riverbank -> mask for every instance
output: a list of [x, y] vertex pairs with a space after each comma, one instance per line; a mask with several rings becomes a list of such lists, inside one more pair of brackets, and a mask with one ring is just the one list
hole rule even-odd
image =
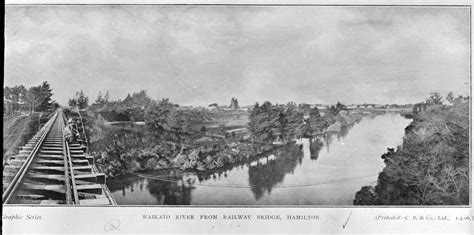
[[377, 160], [387, 147], [400, 144], [405, 127], [409, 124], [408, 120], [397, 114], [390, 113], [373, 117], [366, 116], [358, 123], [350, 127], [343, 128], [340, 132], [335, 132], [322, 136], [283, 145], [275, 149], [236, 163], [228, 163], [221, 167], [202, 171], [191, 169], [182, 170], [178, 168], [159, 170], [142, 171], [116, 177], [107, 181], [116, 201], [122, 205], [351, 205], [354, 197], [354, 193], [362, 187], [376, 180], [377, 175], [383, 168], [383, 162]]
[[356, 193], [354, 201], [354, 205], [469, 205], [469, 100], [462, 97], [453, 100], [451, 105], [444, 105], [440, 104], [430, 105], [425, 109], [413, 116], [413, 122], [406, 128], [403, 144], [397, 148], [390, 149], [382, 156], [385, 166], [383, 170], [379, 175], [376, 187], [364, 186]]
[[323, 133], [332, 132], [338, 132], [342, 130], [345, 127], [353, 125], [361, 121], [364, 116], [375, 115], [377, 114], [359, 113], [351, 113], [346, 111], [342, 111], [335, 117], [335, 122], [328, 127]]
[[275, 150], [286, 145], [257, 145], [247, 142], [235, 142], [231, 146], [226, 145], [222, 145], [211, 148], [203, 147], [181, 150], [177, 149], [169, 143], [162, 143], [151, 148], [139, 150], [126, 151], [118, 145], [111, 151], [104, 152], [96, 158], [97, 165], [100, 171], [106, 173], [109, 177], [113, 177], [124, 174], [149, 170], [164, 170], [175, 169], [195, 171], [204, 171], [215, 170], [226, 166], [250, 161], [267, 152]]

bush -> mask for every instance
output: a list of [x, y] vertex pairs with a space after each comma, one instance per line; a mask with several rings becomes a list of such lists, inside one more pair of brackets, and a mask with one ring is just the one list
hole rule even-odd
[[457, 98], [450, 106], [439, 104], [439, 101], [429, 103], [426, 109], [415, 114], [413, 122], [407, 127], [402, 146], [395, 151], [391, 149], [382, 156], [386, 165], [379, 177], [377, 184], [373, 190], [369, 187], [363, 187], [356, 195], [354, 204], [359, 205], [373, 204], [384, 205], [469, 205], [469, 99]]

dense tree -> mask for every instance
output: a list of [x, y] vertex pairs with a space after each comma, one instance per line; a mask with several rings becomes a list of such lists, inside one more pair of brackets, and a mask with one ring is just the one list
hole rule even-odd
[[330, 113], [330, 114], [334, 115], [334, 116], [338, 114], [338, 111], [334, 105], [331, 105], [329, 109]]
[[163, 131], [164, 130], [169, 130], [170, 128], [170, 120], [172, 112], [174, 105], [170, 103], [168, 99], [164, 99], [159, 102], [148, 107], [145, 113], [145, 122], [151, 125], [157, 130]]
[[45, 81], [44, 81], [40, 87], [40, 92], [39, 94], [40, 100], [39, 104], [37, 108], [41, 111], [46, 111], [51, 108], [52, 103], [52, 99], [51, 98], [53, 94], [49, 84]]
[[106, 90], [106, 94], [105, 94], [103, 99], [105, 103], [108, 103], [110, 98], [109, 96], [109, 92], [107, 91]]
[[124, 103], [126, 104], [131, 103], [132, 98], [130, 94], [127, 94], [126, 98], [123, 100], [123, 104]]
[[94, 103], [95, 104], [99, 105], [103, 105], [105, 101], [102, 96], [102, 94], [100, 90], [99, 93]]
[[376, 199], [374, 191], [374, 188], [371, 186], [365, 186], [361, 188], [361, 190], [356, 193], [354, 201], [354, 205], [372, 205], [376, 204]]
[[96, 99], [92, 105], [89, 107], [95, 112], [100, 112], [105, 110], [103, 110], [109, 103], [109, 95], [107, 91], [105, 96], [102, 96], [102, 92], [100, 90], [99, 93]]
[[293, 102], [289, 102], [284, 106], [280, 107], [279, 112], [280, 118], [279, 123], [281, 124], [280, 131], [282, 140], [286, 142], [290, 141], [302, 135], [302, 128], [304, 124], [303, 119], [303, 113], [299, 110], [297, 105]]
[[396, 150], [392, 149], [382, 156], [386, 166], [379, 175], [377, 184], [373, 189], [365, 187], [356, 194], [355, 204], [400, 205], [456, 205], [460, 204], [467, 205], [469, 200], [469, 99], [462, 96], [452, 100], [452, 106], [445, 106], [441, 104], [441, 97], [433, 93], [427, 101], [428, 106], [416, 114], [411, 124], [407, 127], [402, 146]]
[[30, 87], [28, 90], [27, 98], [30, 108], [31, 112], [37, 111], [38, 109], [39, 104], [42, 103], [41, 100], [42, 99], [41, 94], [41, 88], [40, 86], [36, 86], [34, 87]]
[[266, 101], [258, 108], [254, 107], [253, 113], [249, 121], [249, 131], [251, 132], [253, 139], [258, 142], [262, 142], [271, 143], [274, 139], [274, 135], [279, 134], [278, 129], [273, 127], [280, 125], [277, 122], [279, 118], [273, 111], [274, 106], [270, 102]]
[[24, 99], [28, 96], [26, 88], [22, 85], [18, 85], [20, 86], [8, 87], [4, 87], [4, 97], [6, 105], [6, 107], [5, 107], [8, 111], [9, 112], [14, 112], [23, 110], [25, 107], [24, 102], [28, 100]]
[[257, 102], [254, 107], [249, 116], [249, 130], [252, 135], [254, 141], [266, 143], [271, 143], [276, 140], [286, 141], [290, 141], [296, 137], [301, 135], [301, 131], [299, 131], [303, 124], [303, 112], [300, 111], [295, 103], [289, 103], [285, 105], [272, 105], [270, 102], [266, 101], [260, 107]]
[[69, 107], [74, 108], [76, 108], [77, 104], [77, 100], [73, 98], [69, 98], [68, 103]]
[[171, 119], [169, 120], [168, 121], [171, 127], [171, 131], [173, 132], [173, 137], [179, 141], [177, 142], [180, 142], [184, 139], [185, 135], [190, 135], [192, 130], [191, 127], [191, 123], [189, 119], [184, 115], [182, 115], [178, 112], [173, 112], [172, 116], [171, 114]]
[[232, 98], [231, 100], [231, 104], [229, 106], [230, 109], [238, 109], [239, 107], [238, 100], [236, 98]]
[[124, 101], [125, 104], [134, 107], [139, 108], [143, 108], [151, 104], [152, 99], [149, 97], [148, 96], [145, 90], [141, 90], [141, 91], [137, 93], [134, 93], [130, 96], [129, 94]]
[[100, 115], [107, 120], [112, 121], [145, 121], [145, 113], [150, 107], [154, 105], [154, 101], [146, 94], [146, 91], [142, 90], [142, 91], [126, 95], [125, 100], [111, 101], [109, 97], [109, 93], [108, 90], [104, 96], [100, 91], [94, 102], [90, 105], [90, 109], [95, 113]]
[[82, 110], [87, 108], [88, 106], [88, 98], [84, 93], [82, 89], [81, 91], [76, 93], [77, 101], [77, 105], [78, 109]]
[[338, 101], [335, 108], [336, 110], [336, 114], [343, 110], [347, 110], [347, 107], [343, 104], [339, 102]]
[[451, 92], [450, 91], [446, 97], [446, 99], [449, 103], [453, 104], [455, 99], [454, 96], [455, 95]]
[[309, 118], [307, 121], [307, 126], [306, 133], [307, 135], [311, 135], [315, 133], [319, 133], [323, 131], [329, 126], [329, 124], [326, 118], [322, 117], [317, 107], [315, 107], [310, 109], [309, 114]]
[[311, 108], [311, 105], [304, 103], [302, 103], [298, 105], [298, 107], [301, 111], [305, 113], [309, 113]]
[[11, 87], [4, 87], [4, 97], [6, 105], [3, 109], [7, 112], [26, 111], [30, 111], [30, 113], [34, 111], [46, 112], [51, 110], [53, 102], [51, 98], [53, 94], [49, 84], [45, 81], [40, 85], [31, 87], [27, 89], [22, 85]]
[[443, 104], [442, 99], [443, 101], [443, 97], [437, 92], [432, 92], [434, 93], [431, 93], [429, 98], [426, 100], [426, 104], [429, 105], [439, 105]]

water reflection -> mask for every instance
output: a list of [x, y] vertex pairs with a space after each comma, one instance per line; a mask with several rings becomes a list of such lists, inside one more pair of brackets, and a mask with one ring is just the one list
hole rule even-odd
[[135, 191], [134, 186], [138, 185], [142, 185], [139, 187], [140, 191], [143, 191], [143, 182], [141, 177], [134, 175], [127, 175], [125, 176], [119, 176], [112, 179], [108, 179], [107, 181], [107, 185], [108, 187], [112, 192], [117, 191], [121, 191], [122, 196], [126, 196], [127, 192], [131, 192]]
[[190, 205], [191, 199], [192, 194], [191, 193], [194, 188], [192, 185], [183, 183], [183, 181], [181, 180], [175, 183], [168, 182], [159, 180], [150, 180], [148, 184], [149, 188], [149, 192], [154, 196], [155, 196], [159, 204], [170, 205]]
[[[284, 180], [286, 174], [293, 172], [297, 165], [302, 163], [303, 154], [301, 146], [297, 145], [291, 145], [286, 148], [280, 150], [273, 153], [276, 157], [272, 160], [267, 160], [264, 165], [260, 160], [255, 166], [250, 166], [248, 169], [249, 180], [248, 181], [251, 190], [256, 200], [258, 200], [266, 193], [270, 194], [273, 188]], [[269, 159], [267, 157], [262, 159]]]
[[318, 138], [313, 138], [309, 139], [309, 145], [310, 155], [310, 159], [315, 160], [317, 160], [319, 155], [320, 150], [321, 150], [324, 145], [324, 144], [321, 139], [322, 138], [316, 137]]
[[[217, 182], [224, 178], [227, 178], [229, 172], [237, 168], [243, 169], [247, 167], [248, 179], [248, 185], [254, 197], [257, 201], [263, 197], [266, 193], [271, 194], [273, 188], [283, 182], [287, 174], [293, 174], [296, 167], [302, 164], [304, 155], [303, 152], [303, 145], [295, 144], [290, 144], [253, 159], [229, 165], [212, 170], [195, 172], [186, 172], [178, 169], [170, 170], [162, 170], [158, 172], [146, 172], [140, 176], [135, 175], [129, 177], [125, 176], [115, 178], [108, 184], [111, 191], [116, 191], [120, 189], [124, 198], [128, 192], [133, 194], [138, 184], [140, 191], [144, 190], [144, 185], [147, 184], [146, 189], [149, 193], [155, 197], [158, 204], [169, 205], [190, 205], [192, 197], [192, 192], [198, 182], [202, 185], [211, 182]], [[345, 129], [344, 134], [330, 133], [317, 137], [308, 140], [308, 146], [311, 160], [317, 160], [320, 151], [325, 144], [329, 145], [335, 136], [344, 137], [352, 125]], [[132, 134], [123, 134], [124, 137], [130, 137]], [[123, 138], [124, 143], [136, 143], [134, 142], [126, 141]]]

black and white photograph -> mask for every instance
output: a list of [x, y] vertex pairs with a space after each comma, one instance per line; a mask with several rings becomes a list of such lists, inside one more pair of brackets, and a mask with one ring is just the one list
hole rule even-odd
[[[283, 208], [469, 207], [471, 203], [471, 5], [381, 5], [163, 4], [36, 4], [10, 5], [5, 5], [3, 111], [3, 207], [60, 208], [102, 208], [106, 207], [181, 208]], [[284, 219], [299, 219], [284, 215]]]

